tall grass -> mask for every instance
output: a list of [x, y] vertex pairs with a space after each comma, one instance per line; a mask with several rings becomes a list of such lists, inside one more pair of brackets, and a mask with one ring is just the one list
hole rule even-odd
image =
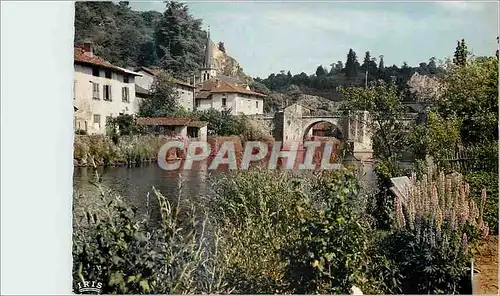
[[151, 135], [139, 135], [121, 136], [116, 144], [112, 140], [110, 137], [99, 135], [75, 135], [74, 148], [74, 158], [79, 165], [90, 165], [93, 163], [100, 165], [136, 164], [156, 160], [159, 149], [167, 140], [178, 140], [187, 141], [180, 137], [155, 136]]

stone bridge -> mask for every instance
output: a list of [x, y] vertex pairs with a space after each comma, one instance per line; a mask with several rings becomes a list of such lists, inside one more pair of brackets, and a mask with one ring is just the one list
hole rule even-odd
[[350, 144], [355, 157], [358, 158], [371, 158], [373, 152], [371, 138], [367, 123], [369, 119], [367, 111], [359, 111], [351, 113], [348, 117], [341, 112], [336, 112], [326, 116], [319, 116], [312, 114], [311, 110], [299, 104], [293, 104], [283, 110], [283, 111], [276, 113], [273, 119], [274, 123], [274, 137], [276, 141], [291, 142], [304, 141], [307, 137], [312, 135], [312, 127], [318, 123], [324, 122], [329, 123], [336, 127], [341, 135], [341, 139]]
[[[303, 142], [308, 136], [312, 136], [312, 127], [318, 123], [324, 122], [332, 124], [339, 132], [341, 136], [341, 140], [345, 141], [350, 147], [354, 157], [358, 159], [371, 159], [373, 154], [372, 143], [372, 139], [369, 127], [369, 113], [366, 111], [354, 111], [347, 115], [341, 112], [334, 112], [327, 116], [322, 116], [314, 115], [311, 109], [305, 107], [299, 104], [293, 104], [279, 112], [275, 113], [274, 117], [265, 117], [259, 116], [258, 119], [264, 122], [272, 133], [276, 141], [289, 142]], [[402, 120], [402, 124], [416, 120], [416, 113], [407, 113]]]

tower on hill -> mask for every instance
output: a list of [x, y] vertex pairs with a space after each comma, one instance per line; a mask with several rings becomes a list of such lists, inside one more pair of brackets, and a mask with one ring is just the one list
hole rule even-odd
[[217, 76], [217, 72], [213, 65], [212, 47], [212, 43], [210, 37], [210, 27], [209, 27], [207, 32], [207, 36], [205, 50], [203, 66], [200, 70], [201, 70], [201, 82], [204, 82], [213, 78]]

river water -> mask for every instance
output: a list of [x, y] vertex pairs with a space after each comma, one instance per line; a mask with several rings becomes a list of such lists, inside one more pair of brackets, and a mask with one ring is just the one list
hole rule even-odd
[[[148, 193], [151, 201], [156, 198], [153, 192], [153, 186], [170, 200], [176, 200], [179, 195], [179, 181], [182, 180], [182, 185], [181, 198], [195, 198], [206, 194], [212, 181], [227, 172], [223, 171], [212, 171], [198, 165], [191, 170], [171, 171], [162, 170], [156, 163], [152, 164], [132, 168], [122, 167], [100, 168], [74, 167], [73, 183], [75, 191], [84, 196], [94, 195], [98, 194], [98, 189], [91, 183], [95, 178], [96, 171], [101, 179], [100, 183], [104, 189], [110, 189], [125, 198], [132, 204], [141, 210], [145, 209]], [[372, 167], [372, 163], [364, 163], [362, 167], [365, 173], [364, 180], [369, 186], [373, 186], [375, 179]], [[359, 166], [361, 164], [356, 161], [355, 165]]]

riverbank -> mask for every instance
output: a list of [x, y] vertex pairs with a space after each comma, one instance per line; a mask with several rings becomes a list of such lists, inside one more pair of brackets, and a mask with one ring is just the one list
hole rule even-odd
[[[177, 159], [186, 159], [187, 146], [189, 139], [178, 137], [174, 137], [147, 135], [123, 136], [114, 140], [108, 136], [98, 135], [75, 135], [74, 146], [74, 158], [73, 162], [75, 167], [84, 167], [105, 166], [109, 167], [132, 166], [156, 162], [160, 148], [168, 141], [180, 141], [184, 142], [184, 149], [177, 150], [173, 149], [167, 151], [166, 160]], [[234, 157], [238, 166], [240, 166], [246, 144], [245, 140], [238, 136], [215, 136], [207, 138], [210, 146], [210, 153], [209, 158], [215, 158], [225, 143], [231, 142], [234, 149]], [[312, 140], [322, 143], [315, 150], [312, 161], [318, 166], [322, 161], [324, 149], [326, 143], [333, 143], [333, 147], [329, 159], [331, 163], [337, 163], [341, 161], [341, 155], [343, 147], [341, 142], [334, 138], [322, 137], [316, 137]], [[270, 158], [272, 150], [275, 144], [274, 139], [267, 139], [263, 142], [268, 149], [266, 156], [261, 160], [267, 163]], [[304, 147], [299, 145], [294, 165], [295, 169], [301, 162], [302, 164], [305, 151]], [[281, 150], [285, 151], [291, 148], [286, 145], [282, 145]], [[258, 153], [258, 149], [253, 148], [252, 154]], [[282, 157], [279, 161], [279, 166], [283, 161]]]

